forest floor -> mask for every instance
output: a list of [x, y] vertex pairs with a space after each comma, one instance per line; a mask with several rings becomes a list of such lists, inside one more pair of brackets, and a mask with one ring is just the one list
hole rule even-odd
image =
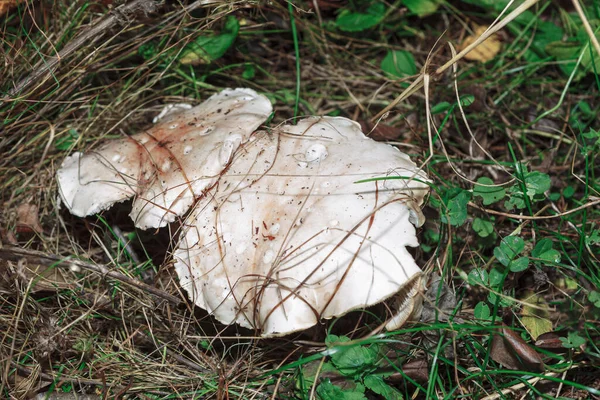
[[[366, 399], [431, 398], [600, 398], [600, 192], [599, 55], [600, 0], [588, 1], [582, 9], [577, 1], [517, 1], [505, 10], [509, 0], [402, 1], [354, 0], [271, 1], [25, 0], [0, 16], [0, 285], [0, 398], [8, 398], [112, 398], [168, 399], [179, 398]], [[74, 217], [60, 204], [55, 174], [66, 156], [146, 129], [166, 103], [199, 103], [224, 88], [249, 87], [270, 98], [275, 111], [271, 126], [304, 115], [344, 116], [359, 121], [369, 136], [398, 146], [427, 171], [433, 185], [423, 211], [428, 221], [417, 231], [421, 245], [411, 251], [426, 277], [422, 319], [395, 331], [370, 335], [380, 323], [380, 308], [352, 312], [339, 319], [324, 321], [309, 331], [266, 340], [250, 329], [223, 325], [189, 301], [179, 285], [171, 257], [177, 234], [176, 224], [154, 231], [137, 230], [128, 216], [129, 202], [88, 218]], [[454, 57], [491, 27], [499, 30], [469, 53]]]

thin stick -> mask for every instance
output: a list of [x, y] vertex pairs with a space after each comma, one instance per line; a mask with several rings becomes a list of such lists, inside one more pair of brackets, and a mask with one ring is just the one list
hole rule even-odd
[[598, 55], [600, 55], [600, 44], [590, 25], [588, 20], [580, 4], [579, 0], [572, 0], [573, 5], [577, 12], [592, 43]]
[[78, 260], [70, 259], [51, 254], [47, 254], [42, 252], [10, 246], [0, 248], [0, 259], [18, 261], [24, 258], [31, 262], [49, 266], [58, 266], [72, 268], [80, 268], [99, 273], [110, 278], [115, 279], [140, 290], [144, 291], [168, 301], [176, 305], [182, 304], [184, 302], [179, 298], [154, 287], [146, 284], [138, 280], [109, 269], [106, 265], [99, 264], [95, 264]]
[[[523, 12], [539, 1], [540, 0], [527, 0], [519, 6], [498, 23], [489, 27], [479, 38], [470, 45], [466, 47], [442, 66], [435, 71], [435, 75], [438, 75], [450, 68], [453, 65], [476, 47], [487, 39], [492, 35], [500, 30]], [[421, 73], [409, 87], [374, 117], [370, 121], [375, 121], [395, 107], [398, 103], [406, 98], [423, 85], [423, 79], [424, 73]]]
[[62, 60], [79, 49], [83, 45], [91, 46], [96, 42], [103, 37], [106, 32], [115, 25], [128, 21], [131, 15], [141, 10], [146, 14], [155, 11], [161, 3], [160, 1], [150, 0], [134, 0], [129, 3], [120, 6], [91, 28], [77, 36], [64, 47], [56, 56], [41, 60], [33, 67], [31, 74], [20, 81], [8, 94], [0, 103], [1, 106], [4, 101], [14, 100], [14, 97], [20, 94], [23, 90], [36, 81], [46, 77], [57, 69]]
[[506, 213], [485, 208], [481, 207], [474, 203], [470, 202], [467, 204], [470, 206], [476, 208], [489, 214], [503, 216], [510, 218], [520, 219], [525, 220], [535, 220], [550, 219], [562, 217], [582, 210], [596, 205], [600, 204], [600, 198], [590, 202], [583, 205], [567, 211], [553, 215], [541, 216], [531, 216], [514, 214]]

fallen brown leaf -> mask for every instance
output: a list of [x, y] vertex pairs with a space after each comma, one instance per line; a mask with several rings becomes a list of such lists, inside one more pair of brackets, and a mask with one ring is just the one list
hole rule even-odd
[[23, 203], [17, 207], [17, 233], [31, 233], [33, 232], [38, 233], [43, 233], [43, 228], [39, 222], [38, 209], [36, 205], [27, 203]]
[[544, 371], [544, 364], [540, 355], [521, 338], [518, 333], [505, 326], [494, 332], [490, 351], [490, 355], [493, 360], [501, 364], [508, 369], [532, 371]]
[[363, 131], [367, 136], [377, 141], [390, 141], [395, 140], [402, 136], [403, 131], [399, 128], [384, 124], [385, 123], [379, 123], [375, 125], [369, 121], [365, 120], [361, 120], [360, 124]]

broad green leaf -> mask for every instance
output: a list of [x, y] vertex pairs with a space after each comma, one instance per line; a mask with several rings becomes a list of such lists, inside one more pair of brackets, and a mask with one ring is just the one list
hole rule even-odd
[[484, 238], [489, 236], [490, 235], [494, 232], [494, 228], [492, 223], [490, 221], [484, 220], [480, 218], [475, 218], [472, 225], [473, 229], [479, 236]]
[[467, 107], [474, 103], [475, 99], [475, 96], [473, 95], [467, 94], [469, 95], [464, 95], [460, 96], [460, 105], [463, 107]]
[[249, 80], [254, 78], [256, 73], [256, 71], [254, 65], [250, 64], [246, 64], [242, 73], [242, 78], [245, 79]]
[[505, 278], [505, 274], [498, 268], [492, 268], [489, 272], [489, 281], [490, 287], [494, 288], [498, 288], [502, 285]]
[[195, 65], [204, 64], [208, 64], [224, 55], [227, 50], [231, 47], [237, 37], [239, 30], [239, 22], [235, 17], [229, 16], [226, 21], [224, 28], [221, 34], [208, 36], [201, 36], [196, 39], [185, 47], [179, 60], [183, 64], [190, 64]]
[[376, 361], [378, 353], [377, 347], [374, 345], [369, 346], [353, 345], [341, 346], [338, 344], [350, 342], [350, 339], [344, 336], [328, 335], [326, 342], [327, 346], [336, 345], [337, 351], [331, 355], [331, 359], [336, 368], [344, 375], [354, 375], [363, 370], [373, 365]]
[[595, 307], [600, 308], [600, 292], [592, 290], [593, 291], [590, 291], [588, 295], [588, 299]]
[[506, 193], [505, 189], [500, 186], [489, 186], [495, 184], [490, 178], [486, 177], [480, 177], [477, 181], [480, 185], [476, 184], [473, 190], [473, 195], [481, 197], [484, 205], [489, 205], [494, 203], [500, 200], [505, 197]]
[[442, 215], [442, 222], [450, 224], [454, 226], [459, 226], [464, 224], [467, 218], [467, 205], [469, 201], [471, 196], [469, 192], [462, 190], [456, 194], [448, 201], [447, 208]]
[[524, 304], [521, 313], [522, 315], [521, 322], [530, 335], [535, 341], [541, 335], [545, 333], [553, 331], [553, 326], [552, 322], [549, 318], [549, 314], [546, 302], [543, 297], [530, 293], [527, 297], [523, 299]]
[[386, 383], [381, 376], [375, 375], [367, 375], [364, 379], [364, 383], [365, 387], [380, 396], [386, 400], [399, 400], [403, 399], [402, 394], [396, 389]]
[[510, 271], [515, 273], [520, 272], [521, 272], [527, 269], [529, 265], [529, 258], [527, 257], [521, 257], [519, 258], [514, 260], [510, 262], [509, 267]]
[[507, 307], [512, 306], [513, 302], [510, 298], [502, 296], [500, 296], [495, 293], [490, 292], [487, 299], [490, 304], [495, 304], [498, 300], [498, 304], [503, 307]]
[[489, 279], [487, 271], [486, 271], [482, 269], [474, 268], [469, 273], [467, 278], [470, 285], [474, 285], [478, 284], [482, 285], [487, 286]]
[[479, 320], [486, 321], [491, 319], [490, 307], [484, 302], [478, 302], [474, 309], [474, 317]]
[[413, 13], [420, 17], [423, 17], [434, 13], [438, 8], [442, 1], [440, 0], [403, 0], [403, 4]]
[[550, 55], [555, 57], [557, 60], [564, 61], [569, 60], [576, 59], [578, 54], [580, 50], [580, 44], [577, 42], [564, 42], [556, 41], [547, 44], [545, 48], [546, 52]]
[[581, 346], [586, 343], [586, 339], [584, 337], [580, 336], [578, 332], [569, 332], [567, 338], [561, 337], [560, 339], [564, 348], [577, 348]]
[[549, 263], [556, 263], [560, 262], [561, 257], [559, 252], [553, 248], [553, 244], [552, 239], [544, 238], [539, 241], [531, 252], [531, 257], [538, 258]]
[[328, 379], [319, 384], [316, 390], [317, 395], [320, 400], [365, 400], [367, 399], [364, 394], [364, 387], [362, 392], [360, 391], [361, 387], [359, 384], [356, 389], [345, 390], [335, 385]]
[[340, 30], [348, 32], [358, 32], [369, 29], [379, 24], [385, 15], [385, 6], [383, 3], [375, 2], [369, 6], [365, 13], [355, 12], [345, 9], [340, 13], [336, 19], [335, 24]]
[[501, 264], [508, 267], [511, 261], [519, 254], [524, 250], [524, 241], [521, 237], [517, 236], [508, 236], [501, 240], [500, 246], [494, 248], [494, 255]]
[[403, 50], [397, 50], [395, 51], [389, 51], [382, 61], [381, 64], [381, 69], [385, 72], [396, 77], [403, 77], [416, 74], [417, 70], [414, 58], [410, 52]]
[[436, 115], [436, 114], [440, 114], [449, 110], [452, 106], [449, 102], [443, 101], [439, 103], [438, 103], [432, 107], [431, 108], [431, 114]]
[[537, 195], [543, 195], [546, 191], [550, 189], [551, 185], [551, 179], [547, 174], [536, 171], [528, 173], [525, 177], [525, 183], [528, 196], [532, 199]]

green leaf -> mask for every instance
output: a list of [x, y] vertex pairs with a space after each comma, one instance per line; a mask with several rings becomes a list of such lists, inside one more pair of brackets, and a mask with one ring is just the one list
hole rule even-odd
[[567, 338], [561, 337], [560, 339], [562, 343], [563, 347], [571, 349], [572, 348], [577, 348], [581, 346], [586, 343], [586, 339], [579, 335], [578, 332], [569, 332]]
[[413, 13], [420, 17], [423, 17], [434, 13], [438, 8], [441, 3], [441, 0], [403, 0], [403, 4]]
[[557, 60], [562, 61], [576, 59], [580, 50], [581, 45], [577, 42], [568, 42], [556, 41], [546, 44], [545, 50], [548, 54], [556, 58]]
[[346, 9], [341, 12], [336, 19], [335, 24], [340, 30], [348, 32], [360, 32], [371, 28], [379, 24], [385, 15], [385, 4], [377, 2], [370, 5], [365, 13], [355, 12]]
[[316, 390], [317, 395], [320, 400], [365, 400], [367, 399], [364, 394], [364, 387], [362, 392], [360, 391], [361, 387], [359, 384], [355, 389], [348, 390], [344, 390], [339, 387], [335, 385], [328, 379], [319, 384]]
[[517, 259], [510, 262], [509, 268], [511, 272], [518, 273], [516, 272], [521, 272], [527, 269], [529, 265], [529, 258], [527, 257], [521, 257]]
[[386, 383], [381, 376], [375, 375], [369, 375], [364, 378], [364, 383], [365, 387], [383, 398], [387, 400], [399, 400], [403, 399], [402, 394], [396, 389]]
[[486, 271], [482, 269], [474, 268], [469, 273], [467, 277], [469, 285], [473, 285], [480, 284], [486, 286], [489, 280], [488, 274], [487, 271]]
[[519, 254], [523, 251], [525, 245], [524, 241], [521, 237], [517, 236], [508, 236], [501, 240], [500, 246], [494, 248], [494, 255], [501, 264], [508, 267], [512, 260]]
[[498, 268], [492, 268], [489, 273], [489, 281], [490, 287], [495, 288], [500, 288], [505, 278], [505, 274]]
[[[331, 355], [331, 360], [339, 372], [347, 376], [350, 375], [354, 375], [373, 365], [377, 361], [378, 350], [376, 345], [367, 346], [353, 345], [349, 345], [345, 346], [339, 346], [335, 347], [337, 351]], [[344, 336], [328, 335], [325, 342], [329, 346], [338, 345], [342, 343], [350, 342], [350, 339]]]
[[474, 316], [475, 318], [480, 320], [487, 321], [491, 319], [490, 307], [484, 302], [478, 302], [474, 309]]
[[79, 135], [76, 129], [72, 128], [67, 131], [67, 133], [65, 136], [61, 136], [57, 139], [55, 143], [55, 147], [59, 150], [64, 150], [62, 151], [69, 150], [71, 147], [76, 141], [78, 139]]
[[484, 220], [480, 218], [475, 218], [472, 225], [473, 229], [479, 236], [484, 238], [489, 236], [490, 235], [494, 232], [494, 228], [492, 223], [490, 221]]
[[585, 241], [588, 246], [591, 246], [600, 244], [600, 229], [594, 229], [585, 239]]
[[528, 173], [525, 177], [525, 181], [526, 189], [528, 197], [533, 200], [536, 195], [542, 195], [551, 188], [551, 179], [547, 174], [535, 171]]
[[196, 39], [185, 47], [179, 59], [180, 63], [196, 65], [203, 64], [208, 64], [224, 55], [227, 50], [231, 47], [238, 35], [240, 25], [237, 19], [232, 16], [228, 16], [223, 30], [220, 35], [201, 36]]
[[495, 293], [490, 292], [487, 299], [490, 304], [495, 304], [498, 300], [498, 304], [503, 307], [507, 307], [512, 306], [513, 302], [510, 298], [500, 296]]
[[596, 308], [600, 308], [600, 292], [598, 292], [593, 290], [591, 291], [590, 291], [588, 295], [588, 299]]
[[454, 226], [459, 226], [464, 224], [467, 218], [467, 205], [470, 199], [471, 195], [468, 191], [461, 190], [447, 201], [447, 208], [441, 217], [443, 223], [448, 223]]
[[244, 66], [244, 70], [242, 73], [242, 78], [248, 80], [252, 79], [255, 77], [256, 71], [254, 65], [248, 63]]
[[553, 248], [553, 244], [552, 240], [547, 238], [543, 238], [538, 242], [532, 251], [531, 254], [532, 257], [541, 259], [541, 260], [551, 264], [560, 262], [561, 257], [559, 252]]
[[476, 184], [473, 190], [473, 195], [481, 197], [484, 205], [489, 205], [494, 203], [500, 200], [506, 196], [506, 192], [504, 188], [500, 186], [489, 186], [495, 184], [490, 178], [486, 177], [480, 177], [477, 181], [480, 185]]
[[521, 313], [522, 315], [521, 322], [534, 341], [541, 335], [545, 333], [553, 331], [553, 326], [552, 322], [549, 318], [548, 306], [544, 298], [530, 292], [528, 296], [523, 299], [524, 304]]
[[398, 50], [394, 51], [388, 51], [381, 63], [381, 69], [385, 72], [396, 77], [403, 77], [416, 74], [417, 70], [414, 58], [410, 52], [402, 50]]
[[432, 107], [431, 108], [431, 114], [436, 115], [436, 114], [440, 114], [449, 110], [452, 106], [451, 104], [445, 101], [441, 101], [443, 102], [438, 103]]
[[475, 96], [473, 95], [467, 94], [469, 95], [464, 95], [460, 96], [460, 105], [463, 107], [467, 107], [474, 103], [475, 101]]

